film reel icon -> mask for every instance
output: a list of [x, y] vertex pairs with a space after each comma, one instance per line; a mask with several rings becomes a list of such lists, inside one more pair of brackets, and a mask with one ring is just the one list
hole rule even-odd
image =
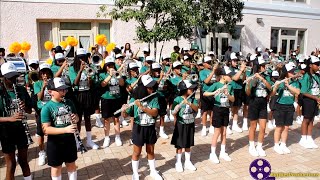
[[250, 175], [256, 180], [263, 180], [269, 177], [271, 173], [271, 166], [269, 162], [267, 160], [263, 159], [256, 159], [250, 164], [249, 169]]

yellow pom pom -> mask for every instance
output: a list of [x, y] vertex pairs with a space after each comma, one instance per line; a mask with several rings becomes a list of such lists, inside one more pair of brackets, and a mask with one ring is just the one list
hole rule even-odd
[[64, 49], [67, 47], [67, 42], [65, 41], [61, 41], [59, 45]]
[[25, 51], [26, 52], [30, 50], [31, 48], [31, 44], [27, 42], [26, 43], [25, 41], [21, 43], [21, 50]]
[[47, 51], [51, 51], [51, 50], [54, 46], [53, 42], [49, 41], [46, 41], [44, 44], [44, 46]]
[[68, 36], [66, 40], [67, 44], [71, 46], [73, 46], [73, 47], [78, 45], [78, 40], [75, 38], [71, 36]]
[[53, 60], [50, 58], [46, 60], [45, 63], [50, 64], [48, 65], [52, 65]]
[[10, 54], [11, 53], [15, 53], [15, 54], [19, 53], [21, 49], [21, 45], [17, 42], [13, 42], [9, 47]]
[[105, 35], [103, 34], [99, 34], [101, 35], [97, 35], [95, 39], [96, 39], [96, 43], [99, 45], [106, 45], [107, 43], [107, 39]]
[[110, 55], [111, 52], [114, 48], [111, 43], [106, 46], [106, 50]]
[[104, 39], [104, 41], [102, 43], [103, 46], [106, 46], [108, 43], [107, 39]]

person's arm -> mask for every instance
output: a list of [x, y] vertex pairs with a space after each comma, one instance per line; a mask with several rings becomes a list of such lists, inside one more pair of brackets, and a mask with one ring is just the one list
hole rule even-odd
[[269, 82], [259, 74], [256, 74], [256, 78], [260, 79], [260, 80], [264, 85], [265, 83], [266, 88], [271, 91], [272, 89], [272, 88]]
[[76, 124], [72, 124], [66, 127], [62, 128], [56, 128], [51, 126], [51, 123], [42, 123], [42, 127], [44, 134], [51, 135], [56, 135], [70, 133], [74, 133], [76, 131], [77, 127], [77, 125]]
[[247, 82], [245, 87], [246, 95], [249, 96], [251, 95], [251, 88], [250, 83], [251, 85], [251, 82], [250, 78]]
[[229, 101], [234, 102], [235, 100], [234, 93], [233, 95], [234, 92], [232, 88], [229, 89], [228, 87], [226, 90], [225, 88], [225, 93]]
[[44, 92], [47, 85], [47, 80], [43, 80], [43, 84], [39, 93], [37, 93], [38, 100], [41, 100], [42, 101], [44, 97]]
[[299, 89], [294, 87], [289, 84], [285, 83], [287, 84], [285, 84], [289, 91], [294, 95], [298, 96], [300, 94], [300, 90]]
[[137, 105], [140, 110], [141, 110], [150, 116], [155, 117], [158, 115], [158, 109], [156, 108], [150, 108], [142, 106], [141, 102], [139, 100], [135, 100], [135, 105]]
[[[111, 79], [112, 77], [112, 76], [108, 74], [106, 77], [104, 76], [100, 77], [103, 78], [104, 78], [101, 82], [102, 83], [100, 83], [102, 87], [106, 87]], [[104, 74], [100, 74], [100, 76], [102, 75]]]
[[195, 99], [194, 102], [194, 103], [189, 102], [189, 106], [191, 107], [193, 111], [197, 112], [199, 107], [197, 102], [196, 101]]
[[213, 70], [209, 75], [204, 81], [205, 84], [209, 84], [211, 80], [214, 75], [217, 68], [218, 68], [218, 64], [216, 64], [213, 69]]
[[140, 46], [137, 51], [132, 58], [133, 59], [137, 59], [138, 61], [139, 58], [137, 56], [140, 51]]
[[[80, 70], [78, 72], [73, 84], [77, 86], [79, 85], [80, 80], [82, 72], [85, 68], [85, 66], [86, 66], [84, 62], [81, 62]], [[71, 73], [70, 70], [69, 73]]]
[[67, 60], [65, 60], [65, 61], [60, 68], [56, 73], [54, 76], [55, 77], [61, 77], [61, 76], [63, 72], [66, 67], [67, 65], [68, 67]]
[[3, 122], [10, 122], [21, 121], [22, 118], [23, 120], [24, 116], [22, 112], [18, 112], [14, 114], [10, 117], [0, 117], [0, 123]]
[[245, 63], [242, 63], [240, 69], [232, 78], [232, 80], [237, 81], [239, 80], [242, 74], [245, 70], [246, 66]]

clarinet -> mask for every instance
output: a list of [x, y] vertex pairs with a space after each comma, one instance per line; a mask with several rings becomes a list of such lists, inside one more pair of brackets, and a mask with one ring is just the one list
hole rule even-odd
[[[76, 130], [74, 134], [77, 139], [80, 149], [81, 154], [85, 153], [86, 151], [87, 153], [87, 150], [84, 145], [80, 137], [80, 134], [77, 128], [76, 129]], [[64, 98], [63, 100], [64, 104], [66, 102]], [[71, 113], [69, 112], [70, 117], [71, 117]], [[73, 121], [70, 122], [74, 124], [76, 123], [73, 123]]]
[[27, 136], [28, 144], [29, 145], [33, 144], [34, 143], [31, 137], [28, 124], [27, 121], [27, 117], [25, 115], [25, 111], [24, 109], [20, 107], [20, 103], [21, 101], [18, 97], [17, 89], [16, 88], [16, 84], [13, 84], [13, 89], [16, 97], [16, 101], [18, 104], [18, 111], [22, 113], [23, 113], [24, 117], [25, 118], [21, 119], [21, 121], [24, 127], [26, 136]]

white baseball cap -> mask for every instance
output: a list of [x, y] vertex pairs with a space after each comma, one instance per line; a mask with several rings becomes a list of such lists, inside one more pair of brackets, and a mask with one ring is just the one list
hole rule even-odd
[[30, 66], [32, 64], [39, 64], [39, 60], [33, 59], [29, 60], [28, 61], [28, 65]]
[[60, 60], [65, 59], [65, 57], [63, 53], [56, 53], [55, 56], [55, 60], [59, 61]]
[[306, 69], [307, 65], [305, 64], [300, 64], [299, 69], [303, 70]]
[[259, 56], [258, 59], [258, 64], [260, 65], [264, 65], [268, 63], [264, 60], [262, 56]]
[[143, 52], [150, 52], [150, 51], [148, 47], [144, 47], [146, 48], [143, 48]]
[[257, 55], [258, 54], [252, 54], [250, 57], [250, 61], [254, 61], [256, 59]]
[[212, 61], [212, 58], [210, 56], [206, 56], [205, 58], [204, 56], [204, 62], [203, 60], [204, 63]]
[[184, 47], [183, 50], [185, 51], [189, 51], [191, 49], [188, 47]]
[[311, 56], [311, 64], [314, 64], [320, 61], [318, 57], [314, 56]]
[[262, 52], [262, 48], [261, 47], [257, 47], [257, 52]]
[[117, 59], [120, 58], [124, 58], [122, 54], [116, 54], [115, 58]]
[[294, 63], [289, 63], [285, 65], [286, 71], [288, 72], [297, 70], [296, 69]]
[[151, 56], [147, 56], [146, 59], [146, 61], [150, 61], [155, 62], [155, 59]]
[[86, 56], [87, 55], [87, 51], [83, 48], [78, 48], [76, 52], [77, 56]]
[[140, 67], [136, 64], [138, 63], [132, 62], [130, 63], [129, 64], [129, 69], [139, 68]]
[[58, 77], [57, 77], [53, 79], [51, 79], [48, 81], [48, 85], [47, 86], [48, 90], [63, 90], [68, 88], [70, 86], [67, 86], [65, 82], [62, 78]]
[[197, 65], [202, 65], [203, 63], [201, 59], [197, 61]]
[[192, 59], [188, 56], [184, 56], [184, 60], [189, 60], [187, 59], [191, 60]]
[[167, 55], [164, 55], [162, 59], [164, 60], [167, 59], [171, 59], [171, 56]]
[[296, 52], [293, 52], [292, 55], [295, 56], [296, 56]]
[[147, 87], [153, 87], [156, 83], [155, 79], [154, 81], [153, 78], [149, 75], [143, 75], [141, 78], [141, 80], [144, 86]]
[[179, 67], [177, 66], [182, 66], [181, 62], [177, 61], [175, 61], [172, 66], [174, 68]]
[[17, 69], [15, 65], [14, 64], [10, 62], [5, 62], [7, 63], [3, 63], [1, 66], [1, 71], [2, 75], [6, 78], [11, 78], [15, 76], [17, 76], [20, 74], [17, 71]]
[[273, 71], [272, 73], [272, 77], [279, 77], [279, 72], [277, 71]]
[[114, 63], [115, 63], [115, 58], [111, 56], [107, 56], [105, 59], [105, 64]]
[[152, 69], [161, 69], [161, 65], [158, 63], [153, 63], [152, 65]]
[[210, 55], [214, 55], [216, 54], [212, 51], [211, 51], [207, 54]]
[[39, 66], [40, 71], [44, 69], [51, 69], [51, 66], [48, 64], [46, 63], [44, 63]]
[[232, 52], [230, 56], [230, 58], [231, 60], [238, 59], [235, 52]]

